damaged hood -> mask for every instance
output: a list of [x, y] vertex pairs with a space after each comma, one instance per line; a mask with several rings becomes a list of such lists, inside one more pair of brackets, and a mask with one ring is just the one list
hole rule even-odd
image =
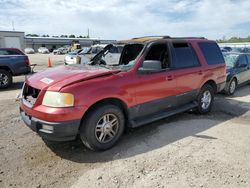
[[35, 88], [42, 90], [47, 89], [55, 91], [59, 91], [64, 87], [68, 86], [75, 83], [103, 76], [107, 76], [114, 73], [121, 72], [118, 70], [110, 70], [102, 67], [86, 65], [71, 65], [69, 66], [61, 66], [54, 68], [49, 69], [45, 71], [38, 73], [35, 74], [28, 78], [26, 81], [27, 84], [30, 85]]

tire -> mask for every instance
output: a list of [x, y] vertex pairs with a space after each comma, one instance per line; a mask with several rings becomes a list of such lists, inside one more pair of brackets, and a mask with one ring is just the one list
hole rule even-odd
[[7, 70], [0, 69], [0, 89], [6, 88], [10, 86], [11, 85], [13, 80], [12, 81], [12, 76], [10, 72], [6, 71]]
[[230, 82], [228, 87], [227, 92], [226, 90], [227, 95], [233, 95], [234, 94], [237, 87], [237, 81], [234, 77]]
[[[118, 141], [124, 132], [125, 122], [124, 114], [120, 108], [114, 105], [110, 104], [106, 104], [106, 105], [97, 106], [96, 108], [89, 113], [87, 115], [82, 124], [80, 128], [80, 137], [84, 145], [88, 147], [90, 149], [95, 151], [99, 151], [106, 150], [114, 146]], [[114, 125], [111, 127], [111, 123], [113, 121]], [[105, 121], [109, 121], [106, 124]]]
[[211, 85], [207, 84], [202, 87], [197, 99], [198, 104], [197, 111], [200, 114], [205, 114], [210, 112], [214, 101], [214, 93], [215, 93], [214, 89]]

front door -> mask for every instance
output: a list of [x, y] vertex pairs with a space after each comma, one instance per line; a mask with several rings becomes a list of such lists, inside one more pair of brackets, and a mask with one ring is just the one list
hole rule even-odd
[[136, 76], [136, 98], [137, 104], [134, 108], [134, 115], [133, 113], [134, 118], [139, 117], [145, 116], [156, 113], [169, 108], [173, 107], [175, 102], [174, 97], [176, 94], [176, 81], [170, 69], [170, 58], [168, 48], [166, 43], [162, 43], [160, 44], [153, 44], [150, 48], [146, 53], [145, 60], [156, 60], [161, 61], [162, 67], [162, 71], [154, 73], [146, 74], [142, 74], [138, 72]]

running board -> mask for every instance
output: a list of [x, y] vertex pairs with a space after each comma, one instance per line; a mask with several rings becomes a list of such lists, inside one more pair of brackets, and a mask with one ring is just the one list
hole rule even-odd
[[170, 116], [187, 111], [192, 109], [198, 106], [198, 104], [197, 102], [193, 102], [191, 103], [190, 103], [175, 109], [166, 111], [163, 111], [159, 113], [154, 114], [150, 116], [147, 116], [141, 117], [137, 119], [131, 120], [131, 127], [135, 128], [136, 127], [137, 127], [153, 122]]

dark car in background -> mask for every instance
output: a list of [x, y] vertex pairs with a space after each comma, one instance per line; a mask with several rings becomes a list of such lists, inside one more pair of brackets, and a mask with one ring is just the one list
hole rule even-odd
[[241, 53], [232, 52], [228, 53], [223, 53], [227, 68], [227, 82], [224, 91], [229, 95], [233, 95], [237, 87], [237, 86], [249, 83], [250, 81], [250, 54], [245, 53]]
[[18, 49], [12, 48], [0, 48], [0, 89], [9, 87], [12, 83], [12, 78], [13, 76], [17, 76], [27, 74], [31, 72], [30, 62], [29, 61], [28, 56]]

